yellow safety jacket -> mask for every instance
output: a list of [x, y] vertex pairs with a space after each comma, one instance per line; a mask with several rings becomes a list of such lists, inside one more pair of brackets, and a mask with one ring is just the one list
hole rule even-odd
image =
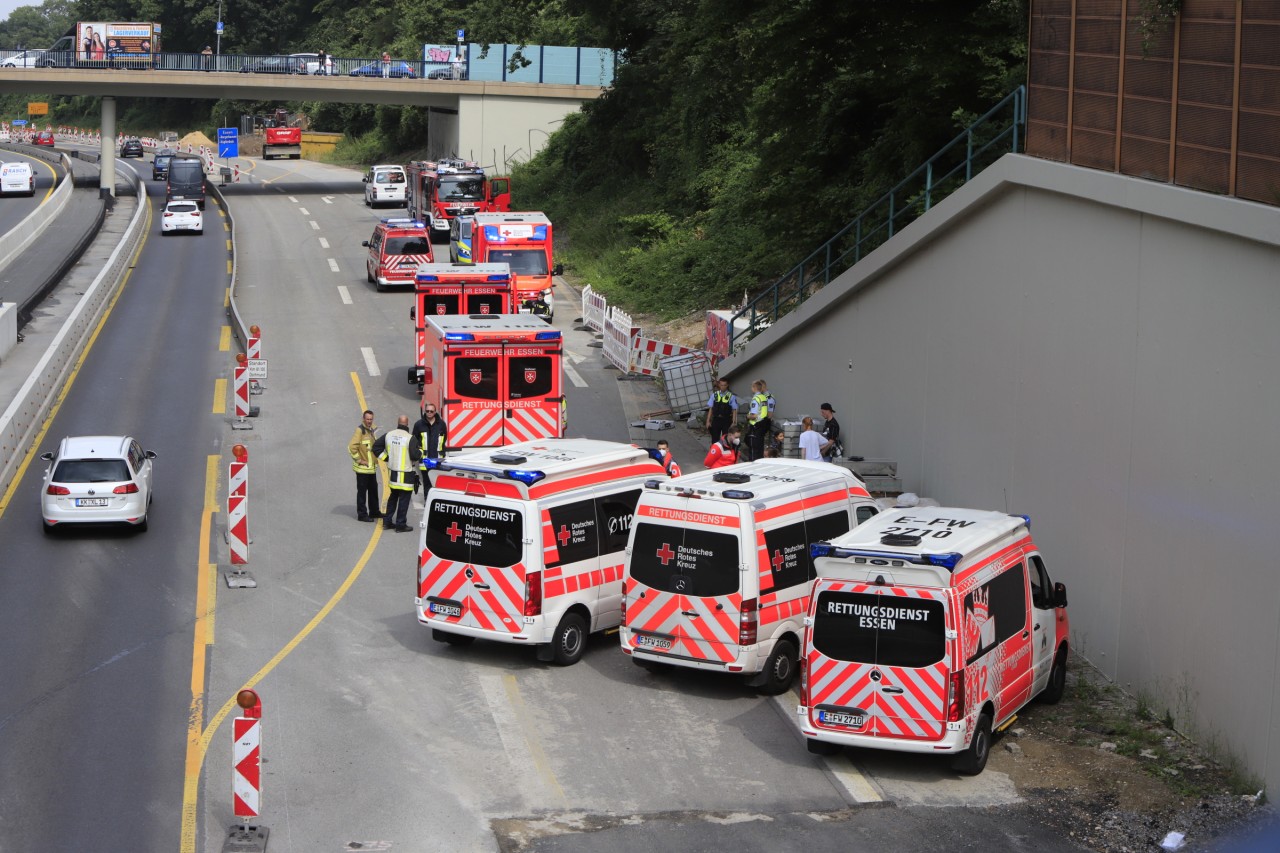
[[357, 426], [356, 430], [349, 443], [349, 453], [352, 459], [354, 472], [362, 474], [376, 473], [377, 468], [375, 459], [372, 453], [372, 448], [375, 438], [376, 426], [366, 429], [362, 423]]

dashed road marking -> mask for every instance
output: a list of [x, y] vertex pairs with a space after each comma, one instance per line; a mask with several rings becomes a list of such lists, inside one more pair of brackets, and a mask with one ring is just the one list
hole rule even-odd
[[332, 272], [339, 272], [339, 268], [336, 259], [328, 258], [327, 261]]
[[305, 216], [310, 216], [309, 211], [305, 208], [300, 207], [299, 210], [301, 214]]
[[313, 220], [309, 223], [313, 230], [320, 230], [320, 225], [315, 221]]
[[588, 387], [588, 384], [569, 363], [562, 363], [562, 367], [565, 373], [570, 379], [575, 386], [581, 388]]
[[329, 243], [326, 238], [320, 237], [319, 242], [322, 249], [329, 249], [330, 247]]
[[343, 304], [349, 305], [353, 304], [351, 296], [347, 287], [345, 286], [338, 286], [338, 291]]
[[326, 204], [333, 204], [333, 196], [323, 196], [322, 199]]
[[288, 200], [292, 203], [298, 203], [298, 199], [297, 198], [292, 196], [288, 196]]
[[368, 374], [371, 376], [377, 376], [381, 374], [372, 348], [368, 347], [362, 347], [361, 352], [367, 367]]

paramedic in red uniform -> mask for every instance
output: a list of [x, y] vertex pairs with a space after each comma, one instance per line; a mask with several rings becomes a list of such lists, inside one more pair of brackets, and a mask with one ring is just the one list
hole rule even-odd
[[725, 431], [719, 440], [712, 445], [704, 461], [704, 466], [709, 469], [726, 467], [737, 463], [740, 441], [739, 426], [731, 425]]
[[669, 477], [673, 478], [681, 476], [681, 469], [671, 453], [669, 444], [667, 440], [663, 439], [656, 442], [656, 448], [660, 455], [660, 461]]

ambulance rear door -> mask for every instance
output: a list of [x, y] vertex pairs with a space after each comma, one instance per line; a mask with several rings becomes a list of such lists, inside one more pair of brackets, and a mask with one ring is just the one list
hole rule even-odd
[[737, 659], [742, 600], [741, 575], [744, 562], [740, 535], [744, 523], [741, 506], [724, 502], [711, 506], [704, 500], [664, 494], [647, 503], [643, 495], [636, 514], [626, 582], [626, 625], [630, 629], [629, 642], [635, 651], [715, 664], [727, 664]]
[[811, 623], [805, 645], [810, 722], [820, 729], [840, 733], [923, 741], [940, 740], [945, 733], [949, 676], [955, 644], [947, 636], [947, 599], [945, 590], [822, 579], [815, 588]]
[[532, 531], [525, 528], [537, 521], [526, 518], [523, 501], [480, 494], [464, 495], [446, 488], [433, 488], [429, 493], [418, 575], [419, 620], [445, 628], [454, 625], [512, 634], [522, 631], [526, 580], [526, 543], [532, 540]]
[[561, 409], [563, 405], [560, 373], [561, 343], [557, 332], [556, 339], [543, 342], [499, 342], [451, 343], [445, 354], [449, 386], [444, 402], [445, 416], [448, 427], [448, 448], [499, 446], [531, 440], [561, 436]]

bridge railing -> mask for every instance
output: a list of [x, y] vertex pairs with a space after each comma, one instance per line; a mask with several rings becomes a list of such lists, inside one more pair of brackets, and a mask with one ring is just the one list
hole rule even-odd
[[1004, 154], [1021, 150], [1025, 136], [1026, 110], [1026, 87], [1018, 87], [893, 188], [876, 200], [843, 229], [750, 301], [733, 316], [729, 327], [733, 332], [729, 350], [730, 354], [833, 280]]

